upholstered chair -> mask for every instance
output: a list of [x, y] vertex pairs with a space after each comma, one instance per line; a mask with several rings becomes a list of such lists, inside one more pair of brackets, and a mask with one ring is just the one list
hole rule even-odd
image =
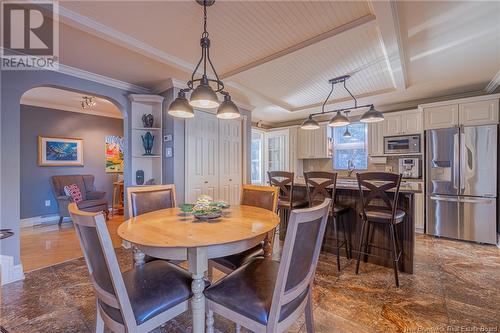
[[147, 263], [121, 273], [104, 217], [102, 213], [92, 213], [79, 210], [75, 203], [70, 203], [69, 209], [90, 275], [97, 301], [96, 333], [104, 333], [105, 326], [113, 332], [127, 332], [131, 333], [148, 332], [154, 329], [187, 310], [189, 301], [192, 295], [190, 286], [192, 281], [189, 273], [177, 266], [167, 262], [159, 260]]
[[305, 311], [306, 327], [309, 333], [314, 332], [312, 293], [314, 277], [322, 242], [330, 209], [331, 199], [326, 198], [322, 204], [311, 208], [292, 210], [290, 217], [282, 254], [280, 262], [262, 258], [255, 258], [205, 290], [207, 302], [207, 333], [213, 333], [214, 312], [236, 323], [238, 332], [241, 325], [253, 332], [285, 332]]
[[[240, 204], [250, 206], [266, 209], [275, 212], [277, 211], [278, 193], [280, 188], [272, 186], [242, 185], [242, 191]], [[253, 258], [258, 257], [263, 257], [264, 253], [263, 244], [260, 244], [243, 252], [228, 256], [211, 260], [210, 259], [208, 277], [211, 281], [213, 274], [213, 267], [227, 274], [238, 268]], [[268, 236], [270, 245], [272, 245], [274, 238], [274, 232], [271, 232]]]
[[[128, 187], [127, 191], [128, 211], [129, 217], [134, 217], [151, 212], [163, 209], [172, 208], [176, 206], [176, 196], [175, 185], [171, 184], [166, 185], [157, 185], [134, 187]], [[135, 247], [134, 250], [134, 258], [143, 257], [144, 262], [149, 262], [158, 259], [153, 257], [139, 253]]]
[[97, 191], [94, 184], [95, 178], [93, 175], [59, 175], [57, 176], [52, 176], [51, 179], [52, 190], [58, 204], [59, 218], [59, 225], [61, 225], [64, 217], [69, 217], [68, 205], [71, 203], [71, 198], [65, 194], [64, 187], [68, 185], [76, 184], [82, 195], [83, 200], [77, 203], [79, 209], [90, 212], [98, 212], [103, 211], [107, 219], [109, 213], [108, 202], [106, 198], [106, 192]]

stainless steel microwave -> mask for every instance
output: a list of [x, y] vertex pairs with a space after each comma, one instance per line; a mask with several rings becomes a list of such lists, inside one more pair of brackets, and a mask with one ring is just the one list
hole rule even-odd
[[404, 154], [421, 153], [421, 136], [419, 135], [398, 136], [384, 137], [384, 154]]

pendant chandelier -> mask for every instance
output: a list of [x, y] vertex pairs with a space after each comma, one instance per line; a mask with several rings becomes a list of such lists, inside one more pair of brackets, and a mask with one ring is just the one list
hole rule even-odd
[[[240, 117], [240, 111], [232, 100], [230, 94], [224, 90], [224, 83], [220, 80], [211, 60], [210, 55], [210, 43], [209, 34], [207, 30], [207, 8], [215, 3], [215, 0], [196, 0], [197, 3], [203, 6], [204, 15], [203, 24], [203, 32], [200, 40], [200, 44], [202, 51], [201, 57], [193, 71], [191, 78], [187, 83], [187, 88], [181, 89], [178, 94], [177, 98], [170, 104], [168, 112], [171, 116], [182, 118], [190, 118], [194, 117], [194, 112], [193, 107], [198, 108], [217, 108], [217, 117], [223, 119], [234, 119]], [[213, 73], [215, 78], [209, 78], [207, 74], [207, 67], [209, 67]], [[203, 69], [203, 74], [198, 78], [195, 77], [201, 65]], [[217, 93], [223, 96], [223, 102], [220, 104]], [[192, 91], [189, 101], [186, 96], [186, 93]], [[210, 84], [211, 83], [216, 87], [215, 91]], [[197, 88], [194, 84], [198, 84]]]
[[[313, 117], [332, 113], [336, 113], [331, 119], [328, 124], [331, 127], [341, 127], [346, 126], [346, 130], [344, 134], [345, 137], [349, 137], [351, 133], [349, 131], [347, 127], [351, 122], [348, 117], [348, 114], [351, 110], [370, 107], [362, 116], [359, 122], [367, 123], [383, 121], [384, 119], [383, 114], [375, 109], [373, 104], [362, 105], [358, 106], [357, 104], [357, 100], [353, 94], [349, 90], [346, 85], [346, 81], [351, 77], [349, 75], [339, 76], [328, 81], [331, 85], [331, 89], [328, 95], [322, 105], [321, 112], [310, 114], [308, 118], [301, 124], [301, 129], [310, 130], [321, 128], [319, 124]], [[333, 92], [334, 86], [339, 83], [342, 83], [344, 88], [352, 98], [354, 102], [354, 106], [352, 107], [335, 110], [325, 111], [325, 106]]]

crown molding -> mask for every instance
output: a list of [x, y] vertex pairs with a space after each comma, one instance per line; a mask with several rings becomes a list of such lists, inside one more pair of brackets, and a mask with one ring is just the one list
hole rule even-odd
[[147, 88], [130, 83], [119, 80], [84, 70], [66, 65], [60, 63], [57, 72], [64, 74], [98, 83], [112, 87], [122, 89], [133, 93], [146, 94], [150, 94], [151, 90]]
[[170, 89], [175, 88], [181, 89], [186, 87], [186, 83], [179, 79], [175, 78], [168, 78], [152, 88], [152, 93], [155, 94], [160, 94]]
[[493, 78], [484, 89], [487, 93], [491, 94], [492, 93], [497, 89], [500, 84], [500, 69]]
[[94, 109], [88, 110], [89, 109], [83, 110], [80, 108], [62, 104], [56, 103], [47, 102], [29, 98], [23, 97], [22, 96], [20, 104], [38, 107], [50, 109], [60, 110], [77, 113], [85, 114], [89, 115], [100, 116], [118, 119], [124, 119], [120, 111], [116, 111], [120, 114], [112, 114], [108, 112]]
[[162, 103], [164, 99], [164, 97], [163, 96], [147, 94], [131, 94], [127, 97], [129, 97], [130, 101], [136, 102], [155, 103]]

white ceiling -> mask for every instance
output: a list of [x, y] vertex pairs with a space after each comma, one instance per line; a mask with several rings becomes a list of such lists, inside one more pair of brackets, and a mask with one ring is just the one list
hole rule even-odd
[[[230, 91], [240, 102], [254, 106], [252, 120], [264, 120], [270, 123], [279, 123], [304, 118], [309, 112], [316, 111], [329, 91], [328, 79], [345, 74], [353, 75], [347, 85], [362, 103], [373, 103], [382, 110], [399, 103], [483, 90], [500, 70], [500, 2], [403, 1], [399, 2], [359, 1], [219, 1], [208, 9], [208, 29], [212, 43], [211, 54], [214, 64]], [[61, 2], [60, 57], [62, 63], [155, 90], [168, 78], [187, 80], [200, 55], [199, 39], [202, 27], [202, 8], [193, 1], [157, 1], [149, 2], [127, 1]], [[347, 94], [337, 87], [328, 108], [350, 105]]]
[[96, 105], [90, 109], [82, 109], [81, 104], [84, 96], [91, 97], [91, 95], [87, 95], [83, 93], [76, 92], [50, 87], [36, 87], [24, 93], [21, 99], [21, 104], [41, 107], [73, 112], [116, 118], [122, 119], [123, 115], [117, 107], [113, 103], [106, 99], [92, 96]]

